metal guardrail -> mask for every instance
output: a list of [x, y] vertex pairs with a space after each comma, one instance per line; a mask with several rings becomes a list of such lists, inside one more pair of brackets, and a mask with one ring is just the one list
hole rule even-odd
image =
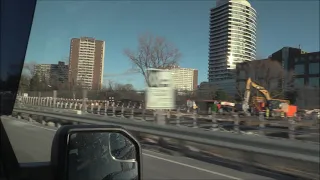
[[[178, 141], [175, 145], [175, 147], [183, 151], [191, 144], [207, 151], [213, 151], [218, 148], [220, 152], [215, 152], [215, 154], [223, 154], [228, 156], [228, 151], [239, 154], [239, 157], [233, 157], [236, 161], [262, 167], [293, 174], [299, 176], [315, 179], [319, 179], [319, 170], [318, 168], [320, 163], [319, 156], [319, 144], [294, 140], [284, 139], [272, 139], [264, 137], [248, 136], [237, 134], [228, 133], [213, 131], [208, 131], [191, 128], [183, 128], [175, 126], [167, 126], [150, 123], [142, 121], [129, 121], [125, 119], [117, 118], [113, 117], [85, 116], [74, 114], [64, 114], [57, 112], [47, 112], [24, 109], [14, 109], [14, 112], [20, 116], [23, 114], [28, 114], [31, 121], [33, 116], [55, 119], [56, 122], [61, 124], [68, 123], [102, 124], [110, 124], [119, 125], [139, 136], [144, 134], [156, 136], [162, 138], [167, 138]], [[274, 159], [274, 162], [270, 162], [269, 159]], [[158, 143], [162, 143], [162, 141], [158, 141]], [[229, 153], [229, 157], [233, 154]]]
[[[285, 138], [308, 141], [319, 142], [319, 123], [317, 119], [300, 121], [294, 118], [292, 118], [285, 120], [266, 119], [262, 113], [259, 117], [242, 117], [237, 113], [228, 113], [224, 115], [217, 113], [207, 112], [207, 114], [199, 114], [195, 111], [192, 113], [183, 113], [178, 110], [177, 111], [165, 112], [161, 115], [165, 122], [163, 123], [170, 125], [183, 126], [201, 129], [212, 130], [225, 131], [234, 133], [261, 136], [265, 136], [275, 138]], [[90, 104], [84, 109], [72, 101], [56, 102], [56, 106], [48, 105], [52, 101], [48, 98], [28, 97], [29, 100], [25, 99], [21, 103], [16, 103], [16, 107], [22, 107], [41, 110], [46, 112], [51, 111], [70, 113], [90, 114], [123, 118], [153, 122], [157, 120], [158, 115], [154, 112], [149, 110], [124, 107], [110, 106], [107, 104]]]

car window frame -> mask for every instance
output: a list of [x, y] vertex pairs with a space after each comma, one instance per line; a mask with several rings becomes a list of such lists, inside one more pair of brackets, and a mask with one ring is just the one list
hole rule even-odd
[[[1, 36], [0, 40], [1, 44], [0, 53], [1, 74], [0, 72], [1, 87], [0, 92], [6, 92], [10, 92], [10, 97], [1, 93], [0, 98], [0, 116], [11, 115], [12, 113], [19, 85], [21, 75], [24, 64], [25, 57], [35, 11], [37, 0], [1, 0], [1, 16], [0, 14], [1, 22]], [[2, 168], [0, 171], [1, 178], [14, 179], [19, 178], [20, 166], [5, 128], [1, 119], [0, 124], [1, 143], [0, 144], [0, 161]]]

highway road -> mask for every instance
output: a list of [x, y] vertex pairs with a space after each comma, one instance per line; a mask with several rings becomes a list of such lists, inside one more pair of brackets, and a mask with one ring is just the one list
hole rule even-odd
[[[255, 174], [246, 173], [225, 167], [207, 163], [189, 158], [178, 156], [172, 156], [148, 150], [143, 150], [143, 175], [144, 179], [177, 179], [175, 180], [184, 179], [218, 179], [235, 180], [256, 179], [263, 180], [272, 179], [272, 178], [260, 176]], [[36, 123], [31, 123], [13, 118], [3, 118], [2, 121], [7, 132], [10, 140], [19, 162], [42, 162], [50, 160], [51, 145], [56, 129], [55, 127], [46, 126]]]

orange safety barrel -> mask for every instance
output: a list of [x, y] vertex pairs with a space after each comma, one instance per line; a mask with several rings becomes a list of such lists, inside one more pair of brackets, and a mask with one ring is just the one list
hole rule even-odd
[[294, 116], [297, 111], [297, 106], [289, 105], [287, 115], [287, 117], [294, 117]]

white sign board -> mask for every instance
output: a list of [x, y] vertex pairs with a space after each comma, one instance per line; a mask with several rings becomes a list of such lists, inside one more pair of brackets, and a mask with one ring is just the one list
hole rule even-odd
[[148, 69], [147, 72], [149, 76], [149, 85], [146, 90], [146, 109], [174, 109], [175, 107], [175, 93], [173, 84], [172, 79], [172, 72], [168, 70], [154, 69]]

